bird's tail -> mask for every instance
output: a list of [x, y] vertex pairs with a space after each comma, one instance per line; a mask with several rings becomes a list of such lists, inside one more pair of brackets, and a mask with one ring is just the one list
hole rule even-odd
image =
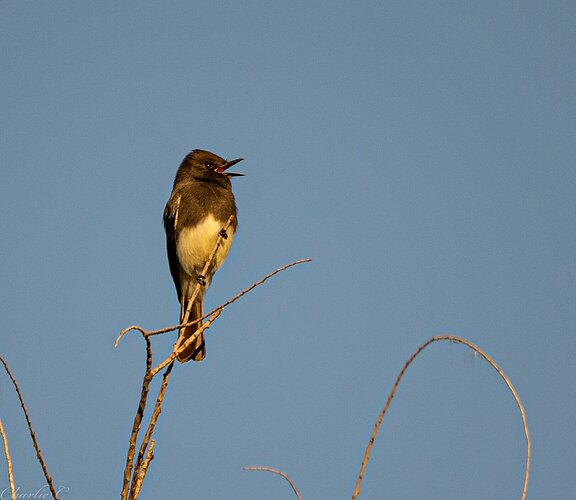
[[[191, 358], [195, 361], [202, 361], [206, 355], [204, 336], [201, 332], [189, 346], [177, 356], [178, 361], [182, 363], [188, 362]], [[184, 342], [195, 334], [198, 329], [202, 326], [202, 322], [198, 321], [197, 323], [180, 329], [179, 338], [175, 348], [179, 348]], [[191, 309], [190, 317], [187, 322], [198, 320], [203, 317], [203, 301], [201, 297], [197, 297]], [[187, 300], [182, 300], [180, 322], [184, 321], [187, 304]]]

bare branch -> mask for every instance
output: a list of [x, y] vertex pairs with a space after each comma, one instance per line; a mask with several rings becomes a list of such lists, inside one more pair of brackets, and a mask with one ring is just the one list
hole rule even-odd
[[6, 457], [8, 474], [11, 496], [12, 500], [16, 500], [16, 492], [13, 475], [12, 462], [8, 446], [8, 440], [3, 427], [2, 421], [0, 418], [0, 434], [2, 438], [5, 456]]
[[143, 379], [142, 386], [141, 395], [136, 415], [134, 419], [133, 426], [129, 442], [129, 445], [123, 479], [123, 488], [121, 494], [121, 499], [126, 499], [128, 495], [128, 491], [130, 483], [130, 479], [132, 474], [133, 464], [136, 447], [136, 442], [147, 401], [147, 397], [149, 392], [149, 386], [152, 379], [150, 373], [152, 365], [152, 355], [151, 342], [149, 338], [145, 336], [147, 357], [145, 374]]
[[190, 337], [181, 345], [174, 350], [168, 357], [151, 371], [151, 376], [153, 377], [163, 368], [174, 361], [176, 357], [190, 345], [192, 344], [197, 337], [207, 329], [208, 329], [213, 322], [220, 314], [221, 310], [214, 312], [211, 318], [207, 321]]
[[389, 407], [401, 381], [408, 367], [421, 352], [432, 343], [439, 341], [448, 341], [458, 343], [466, 346], [480, 355], [495, 369], [506, 384], [513, 396], [521, 414], [527, 449], [526, 456], [525, 477], [521, 499], [525, 500], [528, 485], [529, 477], [531, 453], [531, 443], [524, 408], [516, 391], [508, 378], [497, 364], [481, 349], [465, 339], [459, 337], [445, 335], [447, 336], [435, 336], [431, 338], [417, 349], [406, 362], [397, 377], [395, 383], [383, 409], [380, 413], [366, 449], [354, 492], [352, 496], [352, 500], [356, 499], [360, 493], [361, 485], [364, 475], [366, 467], [370, 457], [371, 450], [383, 418]]
[[[161, 411], [161, 407], [168, 383], [174, 360], [178, 352], [174, 353], [155, 370], [152, 370], [152, 350], [148, 332], [139, 326], [132, 326], [122, 330], [116, 340], [115, 348], [125, 333], [132, 330], [140, 331], [146, 342], [147, 358], [146, 369], [142, 385], [141, 396], [137, 412], [134, 419], [125, 468], [121, 496], [123, 500], [127, 498], [133, 499], [137, 498], [144, 479], [153, 456], [152, 451], [155, 443], [152, 439], [149, 449], [148, 447], [158, 418]], [[168, 367], [164, 374], [163, 381], [156, 401], [155, 408], [148, 425], [146, 433], [143, 439], [135, 465], [134, 460], [137, 439], [144, 411], [146, 406], [150, 383], [157, 372], [168, 364]], [[212, 251], [204, 267], [203, 274], [207, 273], [226, 231], [235, 218], [232, 214], [227, 222], [222, 228]], [[200, 282], [195, 289], [192, 302], [200, 291]], [[190, 312], [188, 309], [183, 323], [187, 321]]]
[[143, 482], [146, 472], [142, 470], [142, 464], [149, 442], [154, 431], [157, 420], [161, 412], [161, 408], [173, 366], [173, 362], [168, 365], [168, 366], [164, 373], [162, 383], [150, 421], [145, 435], [142, 441], [132, 477], [132, 482], [130, 499], [136, 499], [137, 495], [135, 491], [135, 487], [137, 480], [141, 477], [140, 482]]
[[134, 490], [135, 491], [134, 498], [137, 498], [140, 492], [141, 487], [149, 466], [154, 457], [153, 452], [155, 444], [155, 440], [151, 439], [148, 451], [141, 468], [141, 472], [136, 483]]
[[[121, 496], [122, 500], [127, 498], [134, 499], [138, 497], [142, 484], [153, 456], [154, 440], [150, 441], [158, 418], [161, 412], [161, 408], [175, 358], [177, 354], [173, 353], [171, 357], [154, 371], [152, 369], [152, 350], [149, 336], [145, 330], [137, 326], [122, 330], [115, 343], [115, 348], [124, 334], [131, 330], [137, 330], [141, 332], [146, 342], [147, 358], [146, 369], [142, 385], [141, 396], [138, 409], [134, 419], [125, 468]], [[137, 438], [140, 430], [140, 426], [146, 405], [150, 382], [159, 370], [168, 364], [168, 366], [164, 373], [162, 384], [157, 397], [155, 407], [139, 450], [135, 466], [134, 459]], [[203, 273], [208, 273], [212, 261], [228, 228], [235, 218], [232, 214], [227, 222], [220, 231], [217, 240], [204, 268]], [[197, 283], [191, 304], [200, 291], [200, 282]], [[190, 308], [185, 312], [184, 323], [187, 322], [190, 312]], [[212, 320], [216, 318], [219, 314], [214, 316]], [[178, 351], [178, 347], [173, 350]]]
[[264, 471], [273, 473], [278, 475], [282, 477], [289, 483], [293, 490], [298, 500], [303, 500], [298, 490], [293, 482], [288, 475], [281, 471], [277, 469], [271, 467], [265, 466], [246, 466], [242, 469], [249, 471]]
[[4, 359], [0, 355], [0, 362], [3, 364], [6, 371], [13, 384], [15, 389], [28, 426], [29, 432], [33, 442], [37, 457], [52, 495], [55, 500], [60, 499], [54, 486], [52, 478], [48, 471], [47, 467], [41, 452], [29, 415], [17, 382]]
[[[198, 282], [188, 306], [181, 324], [157, 330], [148, 331], [141, 327], [134, 325], [122, 330], [115, 341], [115, 349], [124, 335], [130, 331], [135, 330], [140, 332], [146, 341], [147, 357], [146, 369], [143, 381], [139, 405], [133, 424], [123, 479], [122, 500], [137, 498], [151, 461], [154, 457], [152, 452], [155, 442], [151, 438], [158, 418], [161, 412], [161, 408], [174, 361], [178, 354], [192, 344], [199, 334], [207, 330], [216, 318], [220, 315], [224, 308], [257, 286], [276, 274], [294, 265], [309, 261], [312, 259], [304, 259], [279, 268], [251, 286], [241, 292], [232, 299], [218, 307], [202, 318], [188, 322], [192, 304], [200, 292], [202, 285]], [[209, 317], [209, 319], [188, 339], [180, 345], [176, 343], [172, 353], [167, 358], [154, 368], [152, 368], [152, 352], [150, 338], [151, 336], [178, 330], [186, 326], [194, 324]], [[157, 397], [156, 404], [138, 453], [135, 464], [134, 460], [136, 449], [136, 444], [146, 404], [150, 384], [155, 375], [166, 366], [163, 381]], [[227, 222], [220, 231], [214, 247], [202, 271], [203, 275], [208, 275], [212, 262], [229, 226], [234, 222], [234, 216], [230, 216]]]
[[145, 336], [152, 336], [166, 333], [177, 330], [184, 327], [192, 325], [210, 316], [219, 310], [222, 310], [275, 275], [289, 268], [304, 263], [312, 262], [312, 258], [305, 258], [287, 264], [271, 272], [258, 281], [248, 287], [240, 292], [231, 299], [218, 306], [201, 318], [190, 322], [185, 322], [175, 325], [154, 330], [148, 330], [136, 325], [129, 326], [120, 332], [115, 342], [114, 347], [117, 347], [122, 337], [128, 332], [133, 330], [141, 332]]

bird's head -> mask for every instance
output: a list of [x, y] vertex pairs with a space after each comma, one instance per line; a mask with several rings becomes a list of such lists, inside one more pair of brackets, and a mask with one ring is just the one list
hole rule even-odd
[[213, 175], [231, 177], [242, 176], [245, 174], [230, 172], [228, 170], [229, 168], [243, 160], [242, 158], [228, 161], [211, 152], [202, 150], [194, 150], [186, 156], [181, 166], [193, 171], [196, 175], [208, 176], [213, 177]]

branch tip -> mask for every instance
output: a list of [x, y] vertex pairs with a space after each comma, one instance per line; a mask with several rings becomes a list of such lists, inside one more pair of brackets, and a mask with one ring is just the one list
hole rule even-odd
[[270, 472], [280, 476], [284, 478], [290, 485], [296, 496], [298, 500], [303, 500], [298, 490], [293, 482], [289, 476], [285, 473], [278, 469], [266, 466], [244, 466], [243, 469], [247, 471], [261, 471]]

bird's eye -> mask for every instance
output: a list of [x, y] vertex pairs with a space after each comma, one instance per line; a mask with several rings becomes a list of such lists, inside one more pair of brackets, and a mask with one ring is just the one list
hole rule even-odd
[[206, 161], [204, 164], [207, 169], [212, 169], [213, 167], [213, 163], [209, 161]]

